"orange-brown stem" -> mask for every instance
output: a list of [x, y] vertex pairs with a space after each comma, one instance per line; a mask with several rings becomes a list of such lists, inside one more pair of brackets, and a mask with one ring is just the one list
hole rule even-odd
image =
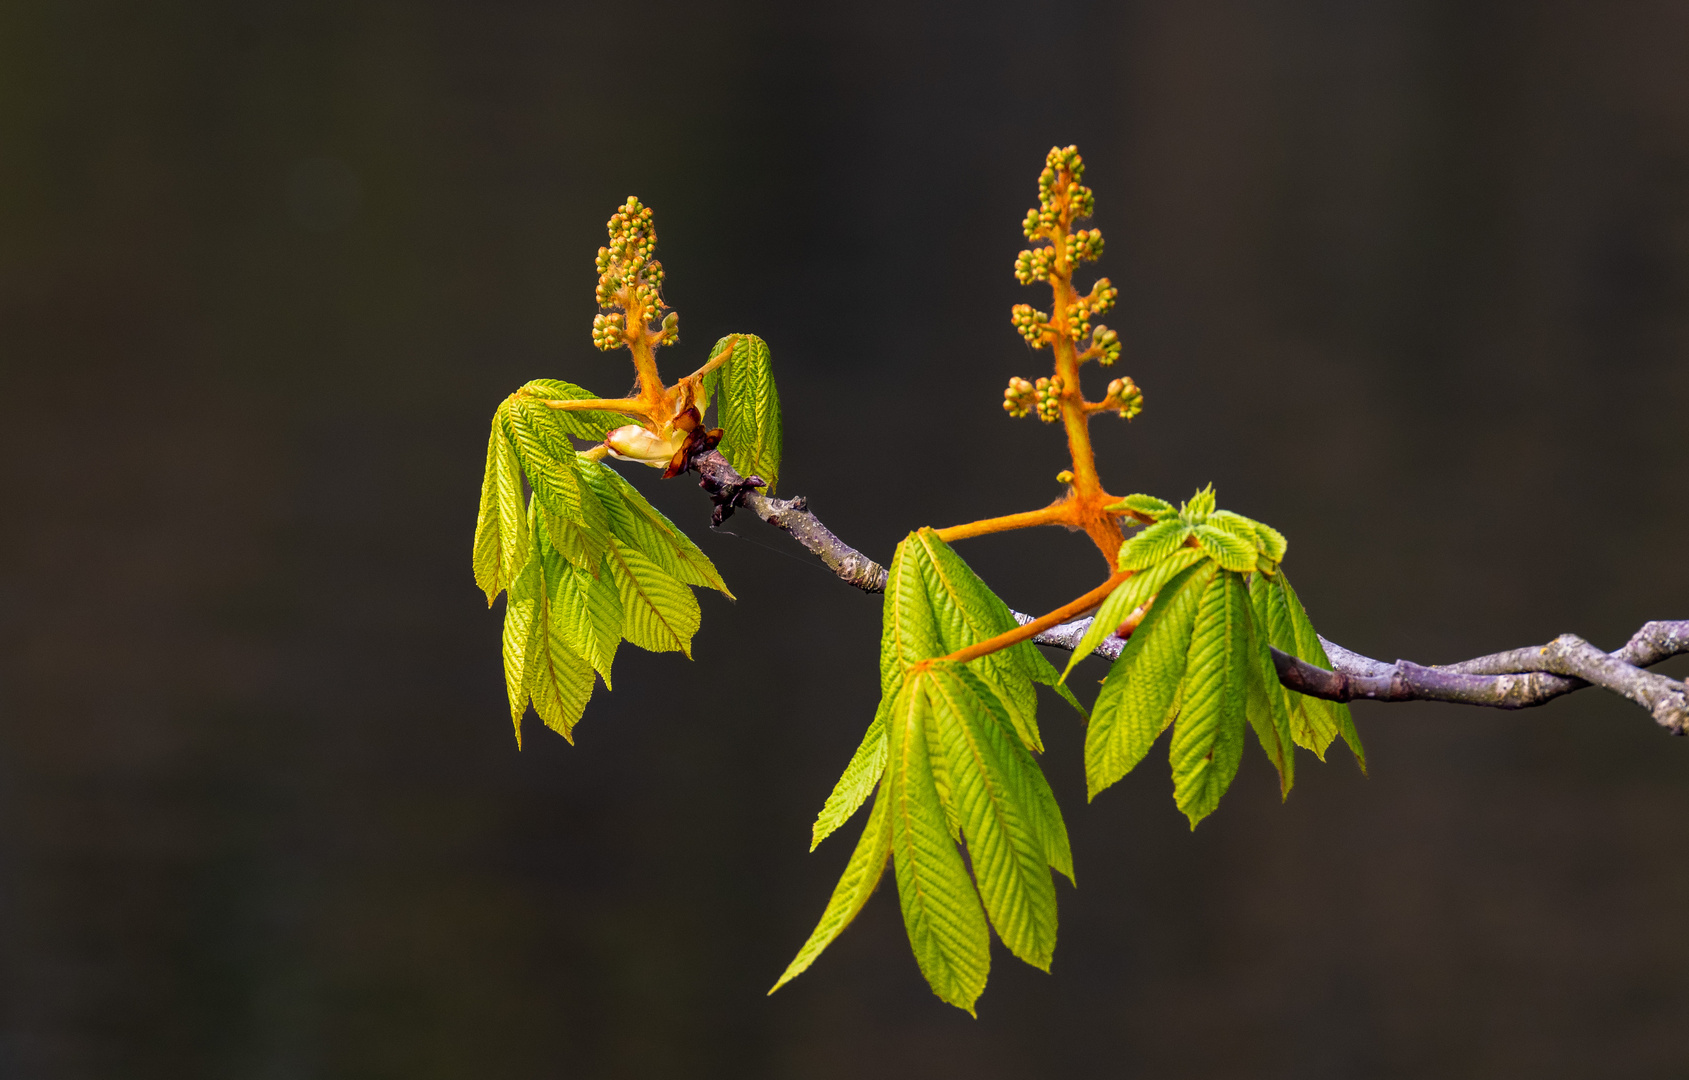
[[1015, 645], [1085, 612], [1102, 602], [1118, 586], [1132, 576], [1133, 571], [1116, 571], [1107, 581], [1066, 605], [1017, 628], [954, 652], [942, 659], [958, 663], [965, 663]]
[[995, 533], [1042, 525], [1064, 524], [1067, 519], [1067, 500], [1061, 500], [1042, 509], [980, 520], [970, 523], [935, 530], [939, 538], [947, 542]]

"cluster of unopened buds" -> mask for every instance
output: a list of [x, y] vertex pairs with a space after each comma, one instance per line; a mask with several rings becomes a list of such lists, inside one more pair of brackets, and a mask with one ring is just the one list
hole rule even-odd
[[1021, 418], [1027, 416], [1034, 405], [1035, 388], [1033, 383], [1020, 377], [1012, 377], [1004, 393], [1003, 409], [1012, 417]]
[[1049, 316], [1027, 304], [1018, 304], [1013, 307], [1011, 313], [1012, 324], [1033, 349], [1042, 348], [1047, 342], [1047, 335], [1049, 324]]
[[[609, 244], [597, 250], [596, 264], [599, 274], [595, 295], [601, 309], [621, 308], [622, 312], [595, 316], [592, 343], [601, 350], [614, 349], [627, 343], [627, 314], [634, 315], [641, 325], [662, 311], [661, 287], [664, 277], [663, 265], [652, 257], [657, 239], [652, 220], [652, 210], [631, 196], [607, 222]], [[663, 321], [656, 345], [674, 344], [678, 339], [676, 316], [671, 312]]]
[[1060, 375], [1052, 378], [1039, 378], [1034, 384], [1035, 407], [1040, 420], [1047, 423], [1054, 422], [1060, 418], [1060, 406], [1061, 396], [1065, 388]]
[[1124, 419], [1130, 420], [1142, 411], [1143, 394], [1130, 377], [1113, 379], [1108, 385], [1105, 397], [1102, 404], [1104, 410], [1116, 412]]
[[1110, 366], [1120, 358], [1122, 348], [1118, 332], [1100, 324], [1093, 329], [1089, 352], [1094, 352], [1096, 361], [1103, 366]]

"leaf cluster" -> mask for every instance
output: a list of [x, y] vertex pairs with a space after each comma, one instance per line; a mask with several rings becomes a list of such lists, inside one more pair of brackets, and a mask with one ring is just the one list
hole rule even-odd
[[[536, 402], [528, 390], [562, 400], [586, 400], [592, 395], [571, 384], [548, 380], [530, 384], [501, 405], [493, 418], [474, 544], [474, 574], [490, 605], [500, 592], [507, 593], [503, 639], [504, 668], [512, 718], [520, 744], [522, 718], [530, 701], [546, 725], [569, 739], [593, 691], [595, 671], [609, 689], [614, 655], [623, 639], [646, 650], [689, 652], [701, 616], [691, 586], [710, 587], [732, 597], [709, 558], [620, 475], [591, 456], [576, 452], [568, 437], [598, 437], [621, 417], [587, 411], [555, 411]], [[524, 498], [523, 479], [532, 493]]]

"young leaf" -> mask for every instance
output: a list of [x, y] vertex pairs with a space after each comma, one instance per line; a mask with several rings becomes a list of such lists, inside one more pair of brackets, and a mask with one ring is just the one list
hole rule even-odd
[[524, 684], [542, 721], [572, 743], [572, 729], [583, 713], [593, 691], [593, 671], [590, 665], [569, 647], [561, 614], [553, 603], [559, 579], [569, 570], [568, 563], [550, 546], [542, 530], [532, 530], [536, 549], [532, 561], [539, 569], [537, 605], [529, 629], [524, 670]]
[[1281, 798], [1287, 798], [1294, 781], [1294, 744], [1284, 689], [1277, 679], [1275, 668], [1268, 650], [1267, 625], [1259, 598], [1264, 594], [1264, 590], [1253, 590], [1251, 594], [1247, 715], [1264, 753], [1273, 764], [1280, 778]]
[[[534, 400], [531, 407], [542, 410], [552, 418], [550, 423], [558, 433], [598, 442], [603, 440], [608, 431], [628, 423], [630, 418], [619, 413], [599, 410], [553, 410]], [[570, 400], [584, 400], [599, 397], [590, 391], [562, 380], [539, 379], [530, 381], [518, 390], [518, 396], [533, 399]]]
[[543, 588], [539, 559], [531, 559], [509, 588], [502, 634], [503, 664], [509, 702], [518, 747], [521, 747], [521, 723], [529, 701], [527, 672], [531, 631], [539, 608], [540, 595]]
[[625, 543], [639, 550], [665, 572], [686, 584], [712, 588], [733, 599], [733, 595], [708, 557], [664, 515], [649, 503], [642, 494], [614, 469], [602, 463], [582, 460], [579, 472], [605, 509], [611, 531]]
[[1119, 502], [1105, 507], [1105, 512], [1117, 513], [1128, 510], [1149, 517], [1158, 522], [1175, 514], [1177, 510], [1172, 504], [1156, 497], [1143, 494], [1134, 494], [1127, 496]]
[[733, 358], [704, 377], [704, 390], [716, 404], [718, 424], [726, 431], [718, 450], [744, 476], [759, 475], [767, 482], [765, 490], [772, 495], [778, 481], [783, 435], [778, 393], [772, 373], [768, 345], [755, 335], [741, 334], [722, 338], [711, 351], [712, 360], [733, 339]]
[[499, 592], [507, 589], [521, 571], [528, 558], [527, 516], [523, 501], [520, 464], [515, 449], [507, 435], [502, 415], [507, 406], [502, 403], [491, 426], [480, 506], [474, 540], [474, 569], [476, 581], [486, 594], [490, 607]]
[[1182, 707], [1174, 725], [1170, 750], [1176, 805], [1190, 819], [1192, 828], [1214, 810], [1235, 775], [1241, 756], [1249, 666], [1249, 597], [1242, 575], [1221, 570], [1204, 589], [1194, 625], [1188, 657]]
[[1181, 508], [1180, 515], [1193, 525], [1203, 522], [1215, 509], [1216, 497], [1212, 484], [1196, 492]]
[[1060, 676], [1064, 680], [1078, 662], [1088, 656], [1140, 606], [1150, 601], [1163, 586], [1176, 575], [1195, 563], [1209, 558], [1203, 550], [1192, 548], [1180, 548], [1173, 555], [1136, 574], [1112, 592], [1100, 606], [1090, 626], [1073, 653], [1068, 665]]
[[1031, 777], [1039, 771], [992, 691], [964, 666], [940, 662], [930, 667], [927, 693], [940, 732], [949, 769], [951, 793], [985, 909], [1004, 944], [1020, 959], [1047, 972], [1056, 942], [1057, 916], [1054, 888], [1041, 832], [1042, 814]]
[[608, 568], [601, 564], [597, 575], [565, 561], [559, 571], [553, 603], [562, 624], [566, 642], [571, 650], [588, 662], [603, 679], [607, 689], [611, 687], [611, 667], [622, 636], [623, 613], [618, 589]]
[[1202, 524], [1194, 527], [1193, 533], [1200, 547], [1208, 553], [1226, 570], [1246, 573], [1255, 569], [1257, 554], [1253, 533], [1247, 539], [1210, 524]]
[[808, 968], [827, 946], [837, 937], [862, 909], [881, 878], [890, 853], [892, 835], [886, 784], [882, 784], [861, 837], [814, 931], [768, 993], [772, 993]]
[[649, 651], [680, 651], [690, 659], [690, 641], [700, 625], [700, 612], [695, 598], [688, 587], [662, 571], [644, 555], [613, 538], [608, 545], [607, 565], [614, 578], [623, 609], [622, 633], [630, 643]]
[[913, 533], [898, 545], [889, 564], [883, 604], [880, 668], [882, 699], [888, 703], [897, 695], [905, 680], [905, 672], [918, 661], [942, 656], [953, 650], [945, 648], [938, 621], [929, 598], [922, 564], [926, 557], [926, 550]]
[[884, 701], [878, 710], [863, 739], [825, 803], [813, 826], [811, 851], [852, 816], [879, 783], [884, 773], [887, 753], [885, 719], [891, 701]]
[[1212, 561], [1205, 559], [1183, 571], [1160, 589], [1157, 599], [1112, 666], [1100, 690], [1086, 735], [1085, 762], [1089, 799], [1125, 776], [1143, 757], [1172, 720], [1190, 646], [1192, 628], [1201, 596], [1218, 569]]
[[[1293, 629], [1296, 647], [1293, 654], [1307, 662], [1329, 670], [1332, 664], [1295, 591], [1282, 571], [1277, 576]], [[1366, 767], [1365, 754], [1348, 705], [1300, 695], [1304, 710], [1319, 717], [1321, 731], [1341, 734], [1364, 774]], [[1328, 746], [1332, 736], [1326, 734], [1325, 741]]]
[[[580, 483], [575, 472], [575, 455], [572, 451], [560, 459], [549, 453], [540, 433], [528, 423], [521, 410], [513, 408], [504, 412], [505, 429], [516, 450], [529, 484], [542, 507], [554, 520], [585, 524], [581, 506]], [[554, 533], [553, 542], [562, 550], [566, 550], [567, 541]]]
[[989, 931], [977, 892], [946, 825], [946, 813], [934, 781], [926, 730], [932, 720], [927, 675], [917, 672], [899, 691], [888, 716], [888, 768], [884, 789], [892, 822], [891, 843], [902, 911], [910, 943], [920, 969], [937, 997], [972, 1014], [989, 972]]
[[1149, 526], [1126, 541], [1120, 549], [1117, 566], [1123, 570], [1138, 570], [1146, 568], [1166, 558], [1183, 545], [1191, 534], [1190, 527], [1184, 521], [1175, 518], [1162, 521]]

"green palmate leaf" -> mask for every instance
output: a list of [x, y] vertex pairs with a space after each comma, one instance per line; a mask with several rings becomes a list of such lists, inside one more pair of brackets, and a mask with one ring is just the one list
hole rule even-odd
[[1138, 607], [1149, 602], [1162, 587], [1176, 575], [1196, 563], [1208, 558], [1206, 552], [1196, 548], [1181, 548], [1148, 569], [1139, 572], [1109, 594], [1098, 610], [1090, 626], [1073, 653], [1068, 665], [1060, 677], [1064, 680], [1078, 662], [1092, 654]]
[[820, 954], [844, 929], [862, 909], [883, 875], [890, 851], [892, 838], [890, 800], [885, 791], [887, 785], [883, 783], [859, 842], [814, 931], [771, 989], [770, 994], [808, 968]]
[[928, 729], [933, 723], [927, 673], [917, 673], [899, 690], [888, 715], [888, 764], [884, 790], [891, 819], [891, 843], [902, 912], [914, 956], [931, 989], [943, 1000], [971, 1013], [989, 973], [989, 931], [978, 895], [947, 825], [947, 812], [935, 781]]
[[679, 651], [690, 657], [690, 641], [700, 625], [699, 606], [689, 588], [657, 567], [649, 558], [619, 540], [611, 539], [605, 563], [615, 581], [623, 612], [622, 634], [632, 644], [652, 652]]
[[1137, 764], [1174, 717], [1200, 598], [1218, 569], [1211, 560], [1204, 559], [1181, 572], [1159, 590], [1158, 597], [1103, 681], [1086, 735], [1085, 762], [1089, 799], [1120, 779]]
[[1198, 544], [1226, 570], [1246, 573], [1256, 568], [1257, 554], [1252, 530], [1248, 539], [1210, 524], [1202, 524], [1194, 527], [1193, 533]]
[[1264, 592], [1252, 587], [1251, 598], [1249, 652], [1250, 664], [1246, 706], [1248, 719], [1264, 752], [1277, 771], [1280, 779], [1281, 797], [1286, 799], [1294, 781], [1294, 742], [1286, 693], [1279, 681], [1268, 648], [1266, 613], [1259, 601]]
[[1137, 570], [1146, 568], [1166, 558], [1183, 545], [1191, 534], [1190, 526], [1180, 519], [1169, 519], [1149, 526], [1125, 542], [1120, 551], [1117, 566], [1123, 570]]
[[994, 693], [966, 667], [948, 663], [933, 664], [923, 685], [939, 729], [950, 780], [950, 796], [961, 824], [980, 897], [998, 935], [1014, 955], [1047, 972], [1056, 942], [1057, 916], [1053, 882], [1050, 873], [1043, 801], [1034, 789], [1044, 785], [1041, 771], [1017, 736]]
[[608, 510], [591, 485], [584, 482], [583, 466], [591, 463], [582, 461], [570, 454], [568, 467], [576, 479], [580, 516], [574, 520], [558, 516], [542, 503], [539, 516], [549, 541], [569, 563], [596, 575], [601, 567], [612, 535], [611, 520]]
[[[1019, 627], [1009, 608], [933, 530], [924, 527], [904, 542], [915, 548], [928, 593], [929, 606], [939, 632], [940, 655], [946, 655]], [[1029, 748], [1043, 750], [1036, 720], [1035, 682], [1055, 686], [1060, 680], [1056, 671], [1029, 640], [977, 659], [969, 665], [975, 675], [987, 681], [1007, 712], [1015, 729]], [[1083, 709], [1068, 691], [1064, 695], [1083, 715]]]
[[1143, 494], [1133, 494], [1105, 508], [1106, 512], [1120, 513], [1127, 510], [1149, 517], [1158, 522], [1177, 513], [1177, 509], [1170, 503], [1156, 497]]
[[783, 436], [779, 400], [766, 343], [755, 335], [741, 334], [722, 338], [711, 351], [712, 359], [732, 343], [733, 358], [705, 376], [704, 389], [716, 406], [718, 424], [726, 431], [718, 450], [743, 476], [761, 475], [770, 494], [775, 490], [780, 467]]
[[1241, 758], [1250, 657], [1249, 652], [1250, 610], [1247, 587], [1241, 574], [1221, 570], [1204, 588], [1192, 633], [1180, 712], [1175, 722], [1170, 750], [1176, 804], [1194, 826], [1214, 810], [1234, 777]]
[[582, 715], [593, 691], [594, 680], [592, 666], [569, 646], [564, 617], [554, 604], [558, 581], [571, 571], [570, 564], [547, 542], [543, 531], [533, 530], [537, 548], [534, 559], [541, 571], [537, 609], [529, 628], [524, 680], [536, 712], [547, 725], [572, 743], [572, 728]]
[[[1318, 732], [1317, 738], [1324, 740], [1315, 752], [1322, 753], [1336, 735], [1341, 735], [1364, 773], [1366, 767], [1365, 754], [1348, 705], [1297, 694], [1302, 710], [1309, 717], [1309, 726]], [[1312, 664], [1330, 670], [1332, 664], [1295, 591], [1284, 574], [1280, 573], [1275, 577], [1282, 594], [1293, 634], [1294, 649], [1280, 648]]]
[[[598, 410], [553, 410], [536, 400], [530, 403], [531, 407], [542, 410], [552, 418], [549, 422], [559, 434], [570, 435], [596, 442], [602, 440], [608, 431], [631, 422], [628, 416], [615, 412]], [[599, 397], [583, 388], [561, 380], [540, 379], [531, 381], [519, 389], [518, 395], [526, 398], [560, 400], [586, 400]]]
[[664, 515], [653, 507], [624, 477], [603, 463], [582, 460], [580, 464], [580, 474], [606, 511], [609, 528], [619, 540], [638, 550], [665, 572], [686, 584], [712, 588], [732, 598], [732, 594], [709, 558]]
[[[1252, 586], [1252, 600], [1257, 613], [1257, 623], [1263, 630], [1269, 644], [1291, 655], [1299, 655], [1301, 647], [1297, 639], [1295, 622], [1292, 617], [1284, 588], [1285, 576], [1281, 573], [1273, 577], [1257, 576]], [[1293, 740], [1298, 745], [1310, 750], [1323, 761], [1326, 748], [1337, 735], [1337, 727], [1328, 713], [1318, 707], [1316, 700], [1284, 689], [1280, 683], [1286, 702]]]
[[606, 688], [611, 688], [611, 667], [622, 636], [623, 614], [619, 592], [610, 570], [601, 563], [597, 574], [564, 561], [558, 574], [553, 602], [556, 614], [562, 624], [565, 640], [571, 651], [583, 658], [603, 678]]
[[477, 583], [487, 595], [489, 607], [499, 592], [509, 588], [526, 563], [528, 556], [527, 516], [523, 500], [520, 461], [506, 430], [502, 415], [506, 407], [502, 404], [491, 426], [480, 505], [474, 540], [474, 570]]
[[825, 803], [813, 826], [811, 851], [853, 815], [879, 783], [885, 768], [887, 749], [885, 718], [891, 702], [885, 701], [878, 710], [863, 739]]

